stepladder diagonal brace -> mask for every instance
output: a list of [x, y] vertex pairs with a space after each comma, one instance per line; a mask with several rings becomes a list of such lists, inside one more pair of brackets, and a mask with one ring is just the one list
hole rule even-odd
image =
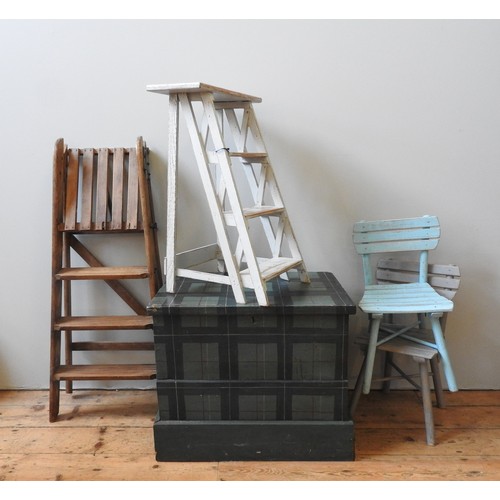
[[[294, 269], [298, 271], [301, 283], [309, 283], [309, 276], [281, 195], [253, 108], [253, 103], [261, 102], [260, 98], [200, 83], [148, 85], [148, 91], [169, 95], [169, 131], [167, 213], [167, 238], [165, 263], [166, 291], [175, 292], [176, 278], [183, 277], [229, 285], [232, 289], [236, 302], [242, 304], [247, 302], [245, 289], [253, 290], [259, 305], [269, 306], [265, 283], [279, 276], [286, 279], [288, 272]], [[180, 252], [176, 247], [177, 215], [177, 175], [180, 113], [184, 117], [215, 231], [217, 242]], [[213, 268], [206, 269], [210, 261]]]

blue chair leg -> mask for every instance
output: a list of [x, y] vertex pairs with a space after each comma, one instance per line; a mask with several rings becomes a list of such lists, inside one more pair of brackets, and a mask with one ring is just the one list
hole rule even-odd
[[357, 407], [361, 395], [364, 376], [366, 365], [366, 355], [363, 360], [361, 368], [357, 378], [353, 392], [352, 397], [350, 404], [350, 412], [351, 418], [353, 417]]
[[433, 331], [436, 347], [440, 355], [444, 373], [448, 386], [449, 392], [456, 392], [458, 389], [456, 381], [447, 350], [443, 335], [439, 318], [442, 315], [438, 313], [432, 313], [430, 316], [432, 331]]
[[421, 384], [421, 391], [424, 413], [424, 418], [425, 422], [427, 445], [435, 445], [434, 426], [432, 403], [430, 393], [430, 388], [427, 364], [427, 360], [419, 357], [415, 359], [419, 365]]
[[368, 344], [367, 348], [365, 369], [363, 385], [363, 394], [369, 394], [371, 386], [372, 376], [377, 345], [379, 329], [382, 318], [382, 314], [373, 314], [371, 318], [370, 327], [370, 335]]

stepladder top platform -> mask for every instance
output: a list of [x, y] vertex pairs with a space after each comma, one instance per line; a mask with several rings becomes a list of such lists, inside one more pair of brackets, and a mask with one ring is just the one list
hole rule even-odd
[[218, 87], [200, 82], [194, 82], [190, 83], [162, 84], [155, 84], [147, 85], [146, 90], [152, 92], [163, 94], [190, 93], [212, 93], [214, 97], [214, 102], [227, 102], [236, 101], [260, 103], [262, 99], [258, 97]]

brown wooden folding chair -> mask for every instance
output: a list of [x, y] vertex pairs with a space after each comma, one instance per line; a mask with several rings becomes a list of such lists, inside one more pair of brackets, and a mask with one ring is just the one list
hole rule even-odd
[[[149, 281], [149, 299], [154, 296], [162, 284], [162, 279], [147, 160], [149, 152], [140, 136], [134, 148], [67, 148], [62, 138], [56, 141], [54, 153], [53, 196], [51, 329], [49, 420], [55, 421], [59, 413], [60, 382], [65, 380], [66, 392], [72, 392], [72, 382], [78, 380], [142, 380], [156, 378], [155, 364], [98, 364], [89, 362], [74, 364], [73, 353], [77, 351], [150, 351], [154, 349], [151, 332], [152, 318], [147, 315], [145, 305], [124, 285], [123, 280], [145, 279]], [[101, 280], [111, 287], [134, 313], [129, 315], [73, 315], [72, 282], [80, 280]], [[87, 238], [95, 239], [99, 238], [104, 248], [112, 249], [124, 243], [113, 235], [136, 234], [144, 240], [145, 265], [106, 265], [89, 247]], [[145, 341], [123, 341], [121, 334], [138, 330], [146, 332]], [[120, 340], [100, 340], [99, 335], [113, 330]], [[80, 267], [74, 265], [73, 261], [80, 261]], [[65, 353], [62, 361], [62, 346]], [[87, 266], [81, 266], [82, 259]]]

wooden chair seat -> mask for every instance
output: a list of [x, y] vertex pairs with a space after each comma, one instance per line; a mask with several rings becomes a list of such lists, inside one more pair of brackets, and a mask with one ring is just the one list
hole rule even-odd
[[[436, 404], [440, 408], [445, 408], [444, 396], [440, 377], [438, 359], [439, 354], [437, 349], [408, 340], [399, 338], [395, 338], [380, 345], [378, 349], [386, 353], [385, 376], [372, 378], [372, 382], [384, 382], [384, 389], [388, 392], [390, 381], [401, 379], [408, 381], [421, 392], [427, 445], [435, 445], [435, 438], [432, 397], [429, 381], [429, 374], [433, 377]], [[416, 362], [419, 368], [419, 373], [414, 375], [408, 374], [394, 361], [392, 354], [410, 357]], [[365, 368], [364, 362], [353, 391], [350, 407], [351, 414], [354, 415], [361, 393], [362, 381]], [[369, 338], [365, 337], [356, 340], [366, 347]], [[420, 380], [420, 386], [413, 380], [417, 375]], [[391, 369], [397, 370], [398, 375], [389, 374]], [[431, 368], [429, 373], [428, 363]]]
[[[412, 357], [417, 357], [429, 360], [435, 357], [438, 353], [437, 349], [408, 340], [397, 337], [382, 344], [378, 347], [380, 351], [391, 352], [396, 354], [400, 354]], [[420, 335], [418, 329], [414, 329], [409, 332], [412, 332], [416, 335]], [[430, 336], [423, 336], [430, 340], [432, 340]]]

